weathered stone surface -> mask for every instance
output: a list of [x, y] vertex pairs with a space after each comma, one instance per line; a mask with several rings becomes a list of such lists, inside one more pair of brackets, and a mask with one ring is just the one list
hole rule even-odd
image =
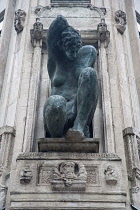
[[86, 139], [79, 141], [79, 139], [71, 140], [63, 138], [44, 138], [46, 139], [41, 138], [43, 139], [38, 139], [38, 148], [39, 152], [79, 152], [91, 152], [95, 153], [99, 152], [99, 139], [91, 139], [93, 138]]
[[[22, 208], [29, 209], [37, 208], [40, 209], [44, 208], [47, 209], [51, 208], [54, 209], [87, 209], [85, 210], [94, 209], [125, 209], [126, 197], [125, 189], [123, 184], [122, 177], [122, 166], [121, 159], [117, 155], [113, 154], [107, 154], [79, 153], [81, 154], [73, 153], [60, 153], [30, 153], [22, 154], [18, 157], [17, 162], [17, 167], [15, 177], [12, 183], [11, 202], [11, 209], [24, 209]], [[115, 185], [107, 185], [105, 177], [104, 172], [109, 165], [113, 166], [119, 175], [119, 179]], [[32, 171], [32, 181], [25, 185], [20, 183], [20, 176], [21, 172], [26, 166], [30, 166], [30, 170]], [[96, 204], [98, 199], [98, 205]]]

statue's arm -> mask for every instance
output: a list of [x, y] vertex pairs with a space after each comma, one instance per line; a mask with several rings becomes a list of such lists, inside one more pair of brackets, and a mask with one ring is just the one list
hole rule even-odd
[[53, 76], [55, 72], [57, 60], [58, 60], [58, 56], [60, 56], [60, 51], [58, 43], [59, 43], [61, 39], [61, 35], [64, 30], [69, 26], [66, 19], [63, 16], [59, 15], [51, 24], [48, 30], [47, 37], [47, 41], [48, 57], [48, 62], [47, 66], [50, 79], [52, 80]]
[[51, 24], [48, 31], [47, 35], [47, 39], [48, 53], [51, 55], [49, 56], [56, 55], [59, 50], [60, 50], [59, 47], [58, 43], [61, 39], [61, 35], [62, 33], [69, 25], [67, 21], [63, 16], [59, 15]]
[[81, 70], [87, 67], [93, 67], [94, 64], [96, 60], [97, 56], [97, 52], [95, 48], [96, 47], [94, 47], [90, 45], [86, 45], [86, 46], [81, 47], [78, 53], [78, 55], [76, 60], [76, 64], [80, 69], [81, 67]]
[[53, 78], [55, 72], [56, 66], [56, 65], [53, 59], [49, 58], [48, 59], [47, 67], [49, 76], [52, 81], [52, 77]]
[[84, 67], [92, 67], [94, 64], [96, 60], [97, 56], [97, 52], [95, 48], [96, 47], [94, 47], [90, 45], [85, 45], [87, 46], [83, 46], [79, 51], [78, 55], [78, 59], [77, 59], [79, 63], [83, 64], [82, 65], [84, 64]]

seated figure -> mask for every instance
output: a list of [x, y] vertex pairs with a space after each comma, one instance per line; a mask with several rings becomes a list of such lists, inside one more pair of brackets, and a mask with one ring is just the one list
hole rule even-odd
[[51, 82], [51, 95], [46, 101], [43, 112], [44, 118], [45, 137], [51, 137], [55, 138], [62, 137], [67, 137], [73, 139], [83, 139], [86, 135], [86, 137], [90, 137], [90, 127], [96, 107], [98, 99], [98, 83], [96, 71], [93, 68], [96, 58], [97, 54], [96, 50], [93, 46], [87, 45], [82, 47], [82, 40], [80, 35], [77, 30], [70, 26], [67, 21], [63, 16], [58, 16], [51, 24], [49, 28], [47, 37], [48, 55], [48, 71]]

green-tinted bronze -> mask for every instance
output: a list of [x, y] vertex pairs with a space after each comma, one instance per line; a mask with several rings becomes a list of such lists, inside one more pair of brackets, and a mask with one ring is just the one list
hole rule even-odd
[[44, 117], [45, 137], [56, 137], [71, 136], [71, 138], [79, 138], [90, 137], [90, 131], [89, 127], [93, 118], [94, 113], [96, 108], [98, 97], [98, 83], [96, 71], [93, 68], [97, 55], [96, 50], [93, 46], [88, 45], [82, 47], [82, 42], [81, 37], [78, 32], [72, 27], [68, 23], [66, 19], [62, 16], [58, 16], [52, 23], [48, 31], [47, 41], [48, 49], [48, 71], [51, 82], [51, 96], [47, 100], [44, 107]]

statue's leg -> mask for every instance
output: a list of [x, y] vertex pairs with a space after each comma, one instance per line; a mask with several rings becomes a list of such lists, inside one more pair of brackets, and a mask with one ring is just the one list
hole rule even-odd
[[67, 118], [66, 107], [66, 101], [64, 97], [57, 95], [53, 95], [48, 98], [44, 106], [44, 112], [43, 110], [44, 120], [44, 126], [46, 131], [49, 131], [50, 136], [56, 138], [58, 137], [62, 137], [63, 136], [64, 128]]
[[98, 97], [98, 81], [96, 72], [93, 68], [89, 67], [87, 67], [81, 72], [78, 83], [77, 100], [77, 114], [76, 118], [74, 122], [74, 126], [68, 132], [68, 136], [72, 135], [73, 132], [73, 136], [77, 135], [77, 138], [84, 138], [84, 132], [86, 128], [91, 122], [92, 119], [97, 105]]

